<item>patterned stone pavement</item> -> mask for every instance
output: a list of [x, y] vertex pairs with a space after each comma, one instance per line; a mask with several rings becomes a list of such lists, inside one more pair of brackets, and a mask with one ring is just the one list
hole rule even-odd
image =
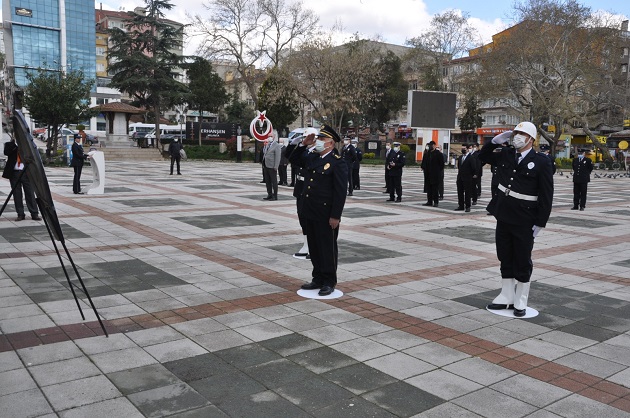
[[[483, 308], [498, 292], [500, 280], [494, 245], [494, 219], [485, 213], [491, 175], [484, 174], [484, 194], [471, 213], [456, 212], [455, 170], [446, 171], [446, 196], [438, 208], [424, 208], [419, 168], [405, 169], [403, 203], [385, 203], [382, 167], [362, 167], [361, 189], [348, 199], [340, 230], [339, 288], [345, 295], [337, 300], [307, 300], [295, 294], [300, 284], [310, 279], [311, 262], [291, 258], [302, 242], [291, 189], [281, 186], [279, 201], [266, 203], [259, 165], [245, 163], [185, 162], [182, 176], [168, 176], [168, 162], [108, 163], [106, 194], [97, 196], [71, 194], [71, 169], [58, 168], [46, 170], [69, 250], [109, 332], [106, 339], [84, 297], [80, 303], [87, 320], [82, 319], [42, 221], [15, 222], [11, 203], [0, 220], [0, 414], [4, 417], [455, 417], [630, 417], [630, 179], [601, 177], [590, 182], [586, 212], [572, 212], [572, 185], [567, 172], [555, 175], [556, 190], [551, 220], [536, 240], [530, 305], [541, 312], [536, 318], [521, 320], [494, 315]], [[0, 181], [0, 198], [9, 194], [8, 181]]]

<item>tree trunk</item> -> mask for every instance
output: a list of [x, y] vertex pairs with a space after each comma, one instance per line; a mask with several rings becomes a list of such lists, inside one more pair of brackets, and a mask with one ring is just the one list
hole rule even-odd
[[589, 128], [587, 123], [584, 123], [583, 130], [588, 135], [592, 142], [594, 147], [597, 148], [601, 152], [603, 161], [612, 160], [612, 157], [608, 148], [606, 144], [601, 143], [595, 136]]

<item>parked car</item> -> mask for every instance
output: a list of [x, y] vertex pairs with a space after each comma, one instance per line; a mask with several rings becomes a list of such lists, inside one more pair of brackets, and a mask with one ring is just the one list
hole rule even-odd
[[91, 145], [98, 144], [99, 142], [98, 137], [97, 137], [94, 135], [86, 133], [86, 136], [85, 141], [87, 145]]

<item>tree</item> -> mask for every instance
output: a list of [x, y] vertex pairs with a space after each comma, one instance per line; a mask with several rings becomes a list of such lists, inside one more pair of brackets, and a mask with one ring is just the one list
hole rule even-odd
[[237, 74], [245, 85], [254, 103], [258, 102], [256, 76], [256, 68], [277, 67], [284, 53], [292, 49], [293, 44], [308, 37], [319, 20], [310, 10], [304, 9], [301, 2], [293, 2], [287, 6], [285, 0], [271, 0], [266, 2], [255, 0], [209, 0], [202, 5], [208, 12], [209, 17], [205, 18], [198, 14], [190, 17], [194, 33], [202, 39], [199, 54], [207, 58], [225, 60], [235, 63]]
[[[605, 156], [610, 156], [607, 147], [598, 142], [590, 129], [591, 125], [601, 123], [621, 109], [623, 91], [617, 64], [620, 36], [619, 27], [620, 23], [606, 16], [593, 13], [591, 9], [573, 0], [528, 0], [515, 3], [516, 16], [520, 23], [509, 29], [502, 36], [482, 58], [482, 70], [478, 83], [485, 83], [485, 92], [496, 97], [507, 97], [516, 103], [525, 114], [525, 119], [532, 120], [539, 128], [539, 132], [551, 145], [553, 154], [562, 133], [570, 126], [581, 127]], [[555, 134], [551, 136], [539, 127], [546, 123], [555, 126]]]
[[[229, 96], [225, 88], [224, 81], [214, 71], [211, 63], [203, 58], [197, 57], [193, 62], [187, 65], [187, 73], [189, 81], [188, 88], [190, 92], [187, 99], [190, 108], [198, 110], [200, 117], [202, 123], [204, 111], [213, 112], [217, 112], [222, 106], [228, 102]], [[201, 145], [201, 129], [199, 129], [199, 145]]]
[[26, 71], [26, 77], [29, 85], [25, 88], [24, 105], [28, 110], [32, 118], [47, 125], [51, 133], [47, 139], [47, 145], [46, 154], [49, 158], [57, 152], [59, 130], [65, 124], [76, 123], [92, 116], [89, 109], [90, 101], [90, 92], [95, 80], [87, 80], [82, 70], [75, 70], [67, 72], [60, 71], [53, 71], [39, 67], [36, 71]]
[[[389, 50], [385, 55], [380, 57], [381, 77], [376, 87], [377, 92], [381, 93], [374, 107], [374, 114], [367, 118], [380, 127], [394, 117], [403, 107], [407, 103], [408, 89], [407, 83], [404, 79], [401, 67], [402, 63], [400, 58]], [[374, 96], [378, 96], [375, 92]]]
[[441, 14], [437, 14], [432, 18], [429, 28], [416, 37], [409, 39], [406, 43], [414, 48], [406, 59], [411, 67], [419, 73], [422, 87], [427, 90], [442, 91], [448, 89], [444, 84], [442, 75], [445, 62], [451, 59], [460, 57], [474, 46], [480, 43], [476, 30], [468, 23], [469, 14], [462, 14], [455, 10], [448, 10]]
[[467, 131], [475, 131], [479, 127], [483, 125], [484, 120], [481, 116], [482, 112], [480, 108], [479, 109], [479, 104], [475, 96], [471, 95], [466, 99], [465, 106], [465, 113], [460, 120], [459, 126], [462, 132]]
[[236, 96], [232, 94], [232, 99], [230, 103], [226, 106], [224, 110], [226, 114], [226, 120], [228, 123], [232, 123], [240, 126], [243, 132], [249, 132], [248, 130], [250, 123], [254, 116], [255, 112], [250, 106], [248, 106], [247, 102], [238, 100]]
[[266, 115], [272, 122], [279, 132], [285, 128], [299, 116], [299, 106], [296, 92], [290, 87], [289, 76], [277, 67], [270, 70], [259, 91], [258, 98], [257, 109], [261, 111], [266, 110]]
[[159, 144], [159, 126], [162, 108], [170, 107], [182, 101], [187, 91], [184, 85], [176, 80], [176, 69], [180, 67], [182, 58], [176, 51], [181, 48], [184, 27], [175, 27], [164, 19], [164, 10], [169, 11], [175, 6], [168, 0], [144, 0], [146, 5], [144, 13], [126, 12], [130, 16], [124, 20], [126, 31], [119, 28], [109, 29], [111, 46], [108, 51], [109, 71], [114, 73], [111, 82], [111, 86], [129, 94], [148, 109], [152, 109], [155, 118], [156, 130], [156, 138]]

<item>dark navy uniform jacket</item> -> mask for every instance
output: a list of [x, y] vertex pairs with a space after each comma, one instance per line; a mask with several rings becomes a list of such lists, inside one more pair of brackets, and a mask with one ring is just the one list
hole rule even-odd
[[357, 155], [355, 147], [351, 145], [344, 145], [341, 152], [341, 156], [343, 160], [347, 163], [349, 168], [352, 169], [357, 158]]
[[579, 157], [574, 158], [572, 165], [573, 171], [573, 183], [586, 183], [590, 182], [590, 175], [593, 169], [593, 164], [591, 159], [585, 156], [584, 156], [581, 162], [579, 161]]
[[[401, 151], [396, 152], [392, 148], [388, 154], [386, 160], [386, 165], [387, 175], [395, 177], [398, 176], [402, 176], [402, 169], [406, 163], [405, 154]], [[390, 167], [390, 163], [392, 161], [396, 164], [392, 167]]]
[[355, 150], [356, 154], [356, 159], [353, 164], [353, 169], [356, 170], [360, 169], [360, 162], [362, 161], [363, 153], [360, 149], [356, 148]]
[[308, 219], [326, 222], [331, 218], [340, 219], [346, 199], [348, 179], [348, 166], [339, 155], [331, 151], [323, 158], [316, 152], [308, 153], [306, 147], [297, 147], [289, 153], [289, 161], [302, 165], [304, 169], [304, 184], [303, 184], [299, 210], [301, 215]]
[[[522, 195], [537, 196], [537, 200], [533, 201], [515, 197], [499, 189], [486, 209], [499, 221], [515, 225], [536, 225], [540, 227], [545, 227], [551, 212], [554, 188], [551, 162], [547, 156], [532, 149], [517, 166], [516, 151], [513, 147], [501, 147], [501, 145], [491, 143], [490, 139], [479, 152], [480, 161], [495, 165], [499, 186]], [[501, 148], [496, 152], [492, 151]]]

